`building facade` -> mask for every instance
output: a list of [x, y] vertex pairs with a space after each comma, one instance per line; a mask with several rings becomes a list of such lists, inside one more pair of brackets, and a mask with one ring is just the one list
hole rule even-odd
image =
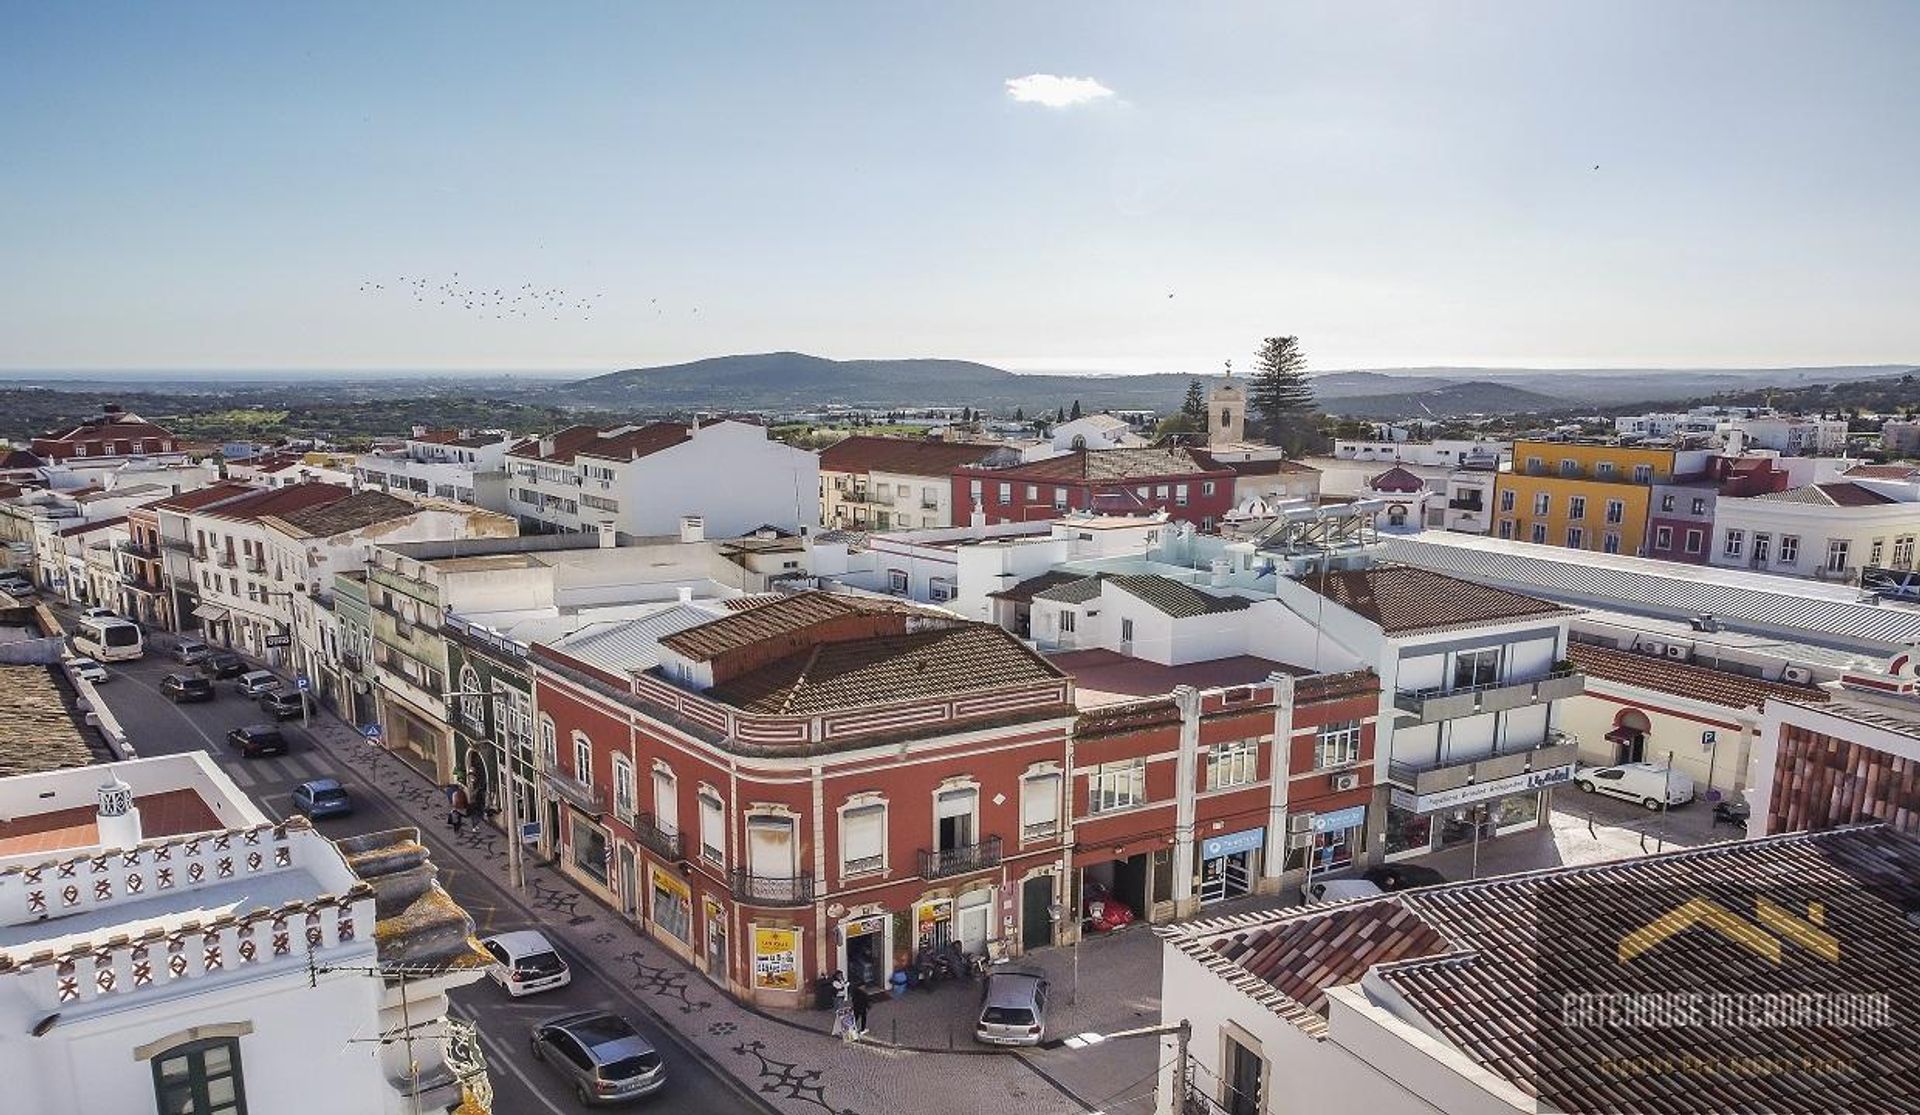
[[826, 448], [819, 455], [820, 524], [831, 528], [880, 531], [943, 528], [953, 523], [951, 474], [954, 468], [1013, 455], [1006, 447], [924, 439], [887, 438], [855, 435]]
[[1076, 510], [1123, 514], [1163, 511], [1174, 519], [1207, 527], [1217, 524], [1233, 506], [1235, 473], [1190, 449], [1153, 449], [1075, 450], [1044, 460], [997, 468], [965, 465], [955, 469], [951, 479], [954, 525], [966, 525], [978, 519], [986, 524], [1052, 519]]

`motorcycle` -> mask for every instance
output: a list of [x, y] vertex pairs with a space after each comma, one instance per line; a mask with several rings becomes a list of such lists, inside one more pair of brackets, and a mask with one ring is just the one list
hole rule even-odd
[[1128, 925], [1136, 920], [1136, 914], [1130, 906], [1114, 897], [1106, 887], [1096, 883], [1088, 883], [1085, 893], [1085, 917], [1088, 928], [1101, 932], [1108, 932]]

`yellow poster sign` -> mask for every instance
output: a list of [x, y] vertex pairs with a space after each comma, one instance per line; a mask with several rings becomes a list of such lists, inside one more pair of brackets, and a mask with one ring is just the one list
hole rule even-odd
[[756, 927], [753, 932], [754, 946], [754, 963], [753, 984], [756, 989], [795, 991], [799, 990], [798, 954], [798, 932], [792, 929], [764, 928]]

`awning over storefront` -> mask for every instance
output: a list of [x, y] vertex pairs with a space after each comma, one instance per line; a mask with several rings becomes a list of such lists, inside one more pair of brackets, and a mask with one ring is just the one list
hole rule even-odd
[[1628, 744], [1643, 733], [1622, 726], [1606, 733], [1604, 737], [1607, 741], [1619, 744]]
[[210, 604], [202, 604], [195, 607], [192, 612], [194, 616], [206, 622], [219, 622], [227, 619], [230, 613], [228, 608]]

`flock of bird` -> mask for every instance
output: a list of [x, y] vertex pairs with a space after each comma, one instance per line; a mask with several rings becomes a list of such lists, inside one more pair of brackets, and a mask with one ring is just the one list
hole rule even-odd
[[581, 320], [591, 320], [605, 295], [601, 293], [586, 294], [526, 282], [512, 288], [495, 287], [463, 281], [457, 271], [447, 279], [414, 276], [400, 276], [392, 280], [368, 280], [360, 284], [359, 291], [363, 295], [409, 298], [416, 303], [451, 307], [477, 317], [506, 320], [548, 318], [556, 321], [578, 315]]

